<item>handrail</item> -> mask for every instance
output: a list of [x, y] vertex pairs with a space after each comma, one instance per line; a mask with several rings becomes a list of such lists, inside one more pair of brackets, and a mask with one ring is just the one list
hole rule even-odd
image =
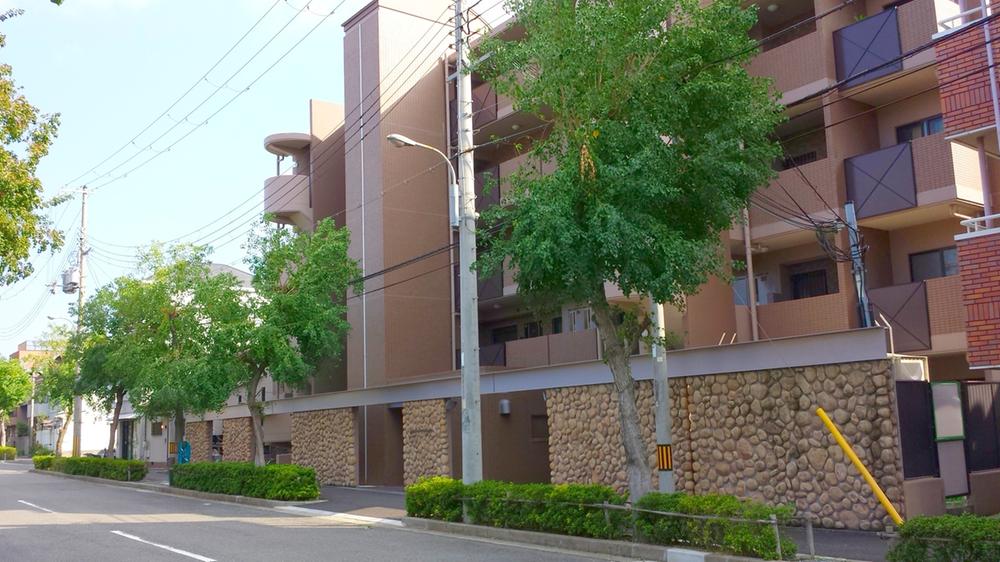
[[992, 223], [1000, 222], [1000, 213], [962, 220], [960, 224], [966, 227], [967, 233], [971, 233], [996, 228]]
[[[957, 29], [967, 24], [986, 16], [986, 12], [984, 4], [976, 7], [966, 10], [954, 15], [938, 20], [938, 25], [939, 31], [947, 31]], [[974, 19], [967, 21], [963, 21], [969, 16], [976, 13], [980, 14]]]

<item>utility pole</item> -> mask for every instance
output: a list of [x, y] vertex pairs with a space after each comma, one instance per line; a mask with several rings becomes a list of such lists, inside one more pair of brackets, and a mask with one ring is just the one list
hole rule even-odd
[[865, 284], [865, 273], [855, 208], [853, 201], [846, 201], [845, 206], [845, 219], [847, 224], [850, 244], [850, 254], [852, 261], [852, 267], [858, 300], [860, 321], [862, 327], [873, 327], [872, 315]]
[[[87, 226], [87, 210], [86, 206], [88, 191], [84, 185], [81, 189], [81, 222], [79, 240], [79, 279], [77, 292], [78, 300], [77, 329], [77, 337], [79, 337], [82, 331], [84, 295], [85, 285], [85, 273]], [[81, 455], [82, 409], [83, 404], [82, 397], [79, 393], [75, 393], [73, 400], [73, 427], [72, 456], [77, 457]], [[79, 361], [77, 361], [75, 369], [76, 380], [79, 381], [80, 373]]]
[[651, 316], [653, 320], [652, 329], [655, 340], [652, 348], [655, 409], [654, 417], [657, 447], [657, 463], [660, 492], [674, 492], [674, 482], [672, 449], [672, 422], [669, 409], [670, 402], [665, 341], [666, 331], [665, 324], [664, 307], [662, 303], [657, 303], [650, 294]]
[[462, 473], [464, 483], [469, 484], [482, 480], [482, 452], [478, 318], [478, 286], [477, 273], [471, 268], [476, 259], [476, 223], [477, 215], [475, 205], [471, 76], [467, 70], [468, 66], [462, 0], [455, 0], [456, 87], [458, 142], [458, 182], [461, 192], [461, 209], [459, 232], [460, 311], [462, 363], [461, 369]]
[[743, 211], [743, 226], [745, 253], [747, 294], [750, 317], [752, 341], [759, 341], [759, 336], [757, 300], [757, 291], [752, 252], [751, 228], [749, 215], [749, 211], [745, 208]]

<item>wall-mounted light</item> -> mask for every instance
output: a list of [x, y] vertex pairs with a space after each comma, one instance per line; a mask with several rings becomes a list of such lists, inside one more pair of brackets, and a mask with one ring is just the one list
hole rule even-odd
[[511, 411], [511, 405], [509, 399], [500, 399], [499, 402], [498, 407], [500, 415], [505, 416], [510, 415]]

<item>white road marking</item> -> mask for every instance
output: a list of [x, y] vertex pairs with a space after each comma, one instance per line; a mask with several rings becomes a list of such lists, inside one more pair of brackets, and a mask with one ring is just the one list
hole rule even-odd
[[112, 530], [111, 533], [116, 535], [159, 548], [203, 562], [216, 562], [215, 559], [210, 558], [165, 545], [152, 542], [130, 534], [117, 530]]
[[330, 517], [348, 520], [353, 522], [367, 524], [379, 524], [399, 527], [403, 526], [401, 521], [393, 519], [380, 518], [348, 513], [326, 511], [296, 506], [279, 506], [274, 508], [276, 510], [307, 516], [324, 517]]
[[16, 500], [20, 503], [47, 513], [56, 513], [51, 510], [23, 500]]

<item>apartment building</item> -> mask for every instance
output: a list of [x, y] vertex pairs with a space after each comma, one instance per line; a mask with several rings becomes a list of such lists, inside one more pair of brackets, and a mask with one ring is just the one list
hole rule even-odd
[[[777, 133], [786, 154], [775, 163], [776, 179], [756, 194], [746, 220], [723, 236], [734, 263], [752, 264], [756, 299], [750, 303], [746, 272], [732, 271], [732, 280], [714, 279], [688, 298], [686, 309], [668, 311], [668, 327], [683, 350], [671, 353], [671, 385], [691, 408], [698, 376], [788, 368], [805, 377], [810, 365], [839, 364], [842, 373], [876, 357], [897, 363], [894, 352], [915, 355], [932, 380], [983, 379], [987, 371], [967, 361], [970, 340], [955, 236], [967, 232], [961, 221], [981, 216], [1000, 186], [995, 135], [984, 143], [960, 137], [950, 108], [945, 39], [976, 19], [948, 0], [913, 0], [896, 3], [779, 0], [761, 7], [754, 36], [762, 40], [761, 52], [748, 67], [753, 74], [771, 77], [789, 118]], [[456, 144], [448, 1], [375, 0], [345, 22], [345, 106], [310, 101], [310, 133], [277, 133], [266, 138], [265, 149], [279, 158], [275, 176], [266, 180], [265, 208], [280, 222], [302, 229], [327, 216], [352, 230], [351, 253], [368, 277], [363, 292], [348, 295], [351, 332], [346, 341], [346, 361], [325, 367], [308, 389], [273, 389], [265, 411], [282, 435], [267, 441], [291, 448], [291, 461], [314, 466], [326, 483], [401, 485], [427, 474], [461, 475], [457, 370], [460, 363], [457, 255], [448, 246], [457, 240], [448, 220], [447, 168], [432, 151], [394, 148], [384, 137], [397, 132], [453, 154]], [[478, 281], [485, 477], [517, 481], [591, 481], [623, 485], [615, 413], [595, 328], [587, 307], [565, 302], [559, 312], [539, 318], [520, 300], [511, 270]], [[542, 121], [522, 112], [473, 76], [477, 209], [499, 202], [504, 178], [527, 164], [517, 145], [530, 144]], [[892, 329], [890, 344], [879, 329], [862, 329], [852, 265], [830, 248], [849, 249], [849, 232], [843, 225], [846, 203], [853, 201], [865, 250], [866, 289], [875, 317]], [[223, 413], [189, 425], [189, 435], [225, 434], [229, 458], [240, 458], [250, 450], [234, 442], [247, 439], [245, 407], [236, 402]], [[737, 482], [705, 489], [715, 471], [698, 480], [698, 465], [686, 464], [688, 489], [757, 493]], [[678, 464], [694, 458], [695, 420], [676, 411], [674, 427], [692, 432], [690, 442], [678, 434]], [[636, 379], [648, 381], [652, 370], [647, 348], [638, 348], [634, 362]], [[608, 286], [608, 295], [624, 306], [644, 307], [643, 299]], [[644, 422], [651, 423], [651, 389], [642, 382]], [[500, 192], [484, 190], [490, 178], [500, 178]], [[517, 35], [516, 25], [483, 32]], [[196, 459], [208, 449], [194, 446]], [[980, 112], [992, 127], [991, 112]]]

